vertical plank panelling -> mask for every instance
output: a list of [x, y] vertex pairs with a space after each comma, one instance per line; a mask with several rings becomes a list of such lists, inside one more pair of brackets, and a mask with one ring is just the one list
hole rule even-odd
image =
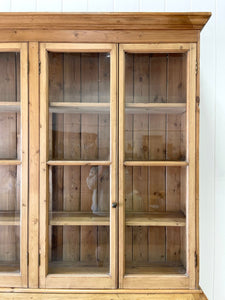
[[68, 0], [62, 0], [62, 11], [65, 12], [86, 12], [88, 9], [88, 1], [86, 0], [81, 0], [83, 1], [77, 0], [72, 0], [74, 1]]
[[140, 0], [140, 11], [146, 12], [150, 11], [148, 12], [164, 12], [165, 8], [165, 0], [156, 0], [158, 1], [152, 0]]
[[[49, 57], [49, 101], [63, 101], [63, 54], [53, 53]], [[64, 142], [63, 138], [64, 116], [63, 114], [53, 114], [51, 119], [52, 121], [52, 140], [52, 155], [54, 159], [64, 159]], [[54, 188], [52, 190], [52, 209], [55, 211], [62, 211], [63, 207], [63, 166], [62, 166], [52, 168], [52, 183]], [[62, 250], [63, 238], [62, 227], [53, 227], [52, 230], [52, 260], [61, 260], [63, 255]]]
[[[85, 53], [81, 55], [81, 84], [82, 102], [98, 102], [98, 54], [90, 53]], [[90, 115], [84, 114], [81, 117], [81, 159], [86, 160], [90, 159], [91, 160], [98, 159], [98, 147], [97, 143], [98, 129], [98, 116], [94, 114]], [[81, 246], [80, 244], [81, 261], [92, 262], [96, 261], [97, 239], [97, 227], [91, 226], [81, 227]], [[91, 170], [90, 166], [84, 166], [81, 170], [81, 211], [90, 211], [92, 204], [92, 190], [87, 189], [86, 181], [88, 177]], [[92, 172], [97, 172], [96, 167], [92, 167]]]
[[36, 9], [36, 0], [11, 0], [11, 11], [16, 12], [34, 12]]
[[[215, 34], [216, 26], [215, 22], [216, 18], [216, 1], [206, 0], [204, 2], [201, 0], [192, 0], [192, 11], [208, 11], [212, 12], [212, 16], [200, 35], [201, 39], [200, 43], [201, 47], [200, 62], [200, 129], [200, 187], [200, 195], [199, 208], [200, 214], [199, 218], [200, 222], [200, 285], [209, 300], [218, 300], [213, 298], [214, 266], [214, 249], [215, 217], [214, 213], [215, 209], [215, 188], [214, 181], [215, 175], [214, 171], [215, 161], [215, 122], [216, 118], [215, 113], [215, 81], [216, 72], [215, 63], [216, 55]], [[217, 46], [217, 50], [220, 46], [220, 45]]]
[[[155, 103], [159, 102], [160, 103], [166, 102], [167, 84], [167, 59], [165, 54], [152, 54], [150, 60], [150, 102]], [[149, 143], [150, 145], [149, 160], [165, 160], [166, 140], [165, 131], [166, 119], [165, 115], [150, 115], [149, 120], [149, 132], [150, 138]], [[150, 175], [149, 179], [150, 183], [149, 204], [149, 211], [165, 211], [166, 207], [166, 188], [165, 184], [166, 180], [166, 168], [162, 167], [153, 168], [149, 168]], [[165, 253], [165, 227], [153, 227], [149, 229], [149, 259], [153, 262], [165, 261], [166, 256]]]
[[[80, 102], [80, 53], [71, 54], [67, 53], [64, 56], [64, 102]], [[64, 160], [80, 160], [80, 114], [64, 114]], [[68, 211], [80, 211], [80, 167], [65, 166], [64, 170], [63, 187], [64, 185], [63, 198], [64, 198], [63, 205], [63, 210]], [[63, 231], [63, 260], [68, 261], [79, 261], [80, 255], [79, 243], [80, 241], [80, 229], [75, 226], [64, 226]]]
[[126, 0], [122, 1], [118, 0], [114, 0], [114, 11], [117, 12], [135, 12], [139, 11], [139, 0]]
[[0, 0], [0, 12], [9, 12], [11, 7], [11, 0]]
[[112, 12], [113, 10], [113, 0], [89, 0], [88, 3], [88, 11], [91, 12]]
[[215, 271], [214, 280], [214, 300], [221, 299], [225, 299], [224, 279], [225, 277], [225, 254], [224, 219], [225, 203], [224, 199], [225, 189], [225, 179], [224, 142], [222, 135], [225, 129], [225, 120], [224, 116], [225, 108], [225, 104], [223, 100], [225, 76], [224, 71], [225, 59], [224, 55], [225, 47], [225, 39], [220, 37], [224, 36], [225, 28], [225, 18], [224, 20], [225, 2], [222, 0], [217, 0], [216, 23], [216, 116], [215, 157], [215, 236], [214, 273]]
[[[11, 159], [17, 157], [17, 118], [15, 113], [9, 113], [1, 113], [0, 118], [0, 126], [1, 130], [0, 135], [0, 159]], [[16, 101], [17, 96], [16, 93], [16, 62], [15, 53], [0, 53], [0, 63], [1, 69], [5, 71], [0, 73], [0, 86], [1, 94], [0, 101]], [[17, 176], [22, 176], [17, 173], [17, 168], [14, 166], [3, 166], [0, 173], [1, 189], [1, 201], [0, 208], [2, 211], [7, 210], [16, 210], [16, 198], [17, 194], [16, 187]], [[17, 251], [16, 242], [16, 230], [15, 226], [1, 226], [0, 243], [0, 260], [4, 262], [9, 262], [16, 261], [17, 256], [16, 249]], [[21, 149], [19, 149], [20, 153]]]
[[[145, 54], [134, 54], [134, 80], [133, 84], [134, 102], [139, 104], [139, 102], [144, 103], [148, 102], [149, 90], [148, 84], [149, 82], [149, 55]], [[148, 115], [146, 114], [140, 115], [134, 115], [133, 120], [133, 160], [147, 160], [149, 151], [148, 144]], [[144, 167], [134, 167], [133, 170], [133, 211], [147, 211], [148, 180], [148, 168]], [[133, 227], [133, 260], [134, 264], [146, 262], [148, 261], [148, 227]]]
[[[110, 119], [108, 114], [100, 114], [98, 118], [99, 118], [99, 122], [98, 137], [99, 140], [98, 145], [98, 156], [100, 160], [110, 160], [110, 133], [109, 129], [110, 125]], [[99, 53], [99, 102], [108, 102], [110, 93], [110, 59], [107, 54], [103, 53]], [[109, 187], [110, 181], [110, 171], [108, 167], [100, 166], [98, 172], [98, 203], [98, 211], [109, 211], [110, 203]], [[109, 246], [108, 242], [109, 238], [109, 227], [99, 226], [98, 229], [98, 261], [103, 262], [108, 262], [109, 256]]]
[[37, 11], [42, 12], [61, 12], [62, 8], [62, 0], [37, 0]]
[[165, 10], [168, 12], [179, 12], [190, 11], [191, 7], [191, 5], [190, 0], [178, 0], [180, 1], [174, 0], [164, 0], [166, 1], [165, 6]]

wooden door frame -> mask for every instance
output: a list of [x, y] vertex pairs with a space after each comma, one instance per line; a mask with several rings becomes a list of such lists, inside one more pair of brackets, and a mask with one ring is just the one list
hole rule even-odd
[[21, 101], [20, 99], [21, 129], [22, 142], [21, 145], [21, 158], [16, 160], [1, 160], [0, 165], [21, 165], [21, 180], [20, 187], [21, 185], [20, 200], [20, 273], [0, 273], [0, 285], [3, 287], [27, 287], [27, 238], [28, 196], [28, 54], [27, 43], [0, 43], [0, 52], [20, 52], [20, 95]]
[[[195, 186], [196, 185], [195, 178], [195, 137], [196, 133], [195, 124], [195, 110], [196, 80], [196, 44], [192, 43], [166, 44], [163, 43], [159, 44], [119, 44], [119, 80], [120, 84], [119, 91], [119, 174], [119, 260], [119, 276], [120, 288], [188, 288], [195, 289], [195, 279], [196, 275], [195, 268], [195, 260], [196, 242], [195, 237], [196, 233], [195, 210], [196, 201]], [[125, 213], [124, 190], [124, 182], [125, 178], [124, 169], [125, 154], [124, 147], [124, 129], [125, 124], [124, 120], [125, 112], [124, 106], [125, 92], [125, 52], [136, 53], [187, 53], [187, 115], [186, 119], [187, 137], [187, 160], [189, 164], [187, 167], [188, 181], [186, 227], [188, 231], [186, 246], [187, 245], [186, 257], [187, 261], [187, 274], [181, 275], [147, 275], [143, 276], [139, 275], [125, 275]], [[142, 165], [151, 165], [146, 162]]]
[[[41, 288], [55, 288], [59, 287], [66, 288], [115, 288], [117, 283], [117, 209], [112, 209], [111, 203], [117, 201], [116, 185], [117, 187], [116, 179], [117, 169], [116, 162], [117, 152], [116, 148], [117, 132], [117, 71], [117, 44], [86, 44], [40, 43], [40, 60], [41, 64], [40, 85], [40, 173], [40, 241], [39, 239], [40, 251], [39, 284]], [[48, 189], [48, 159], [47, 155], [48, 151], [48, 51], [53, 52], [90, 52], [94, 53], [103, 52], [110, 52], [111, 56], [110, 67], [110, 118], [110, 151], [111, 155], [110, 160], [111, 177], [110, 190], [111, 195], [110, 198], [110, 275], [102, 274], [84, 275], [74, 274], [70, 275], [56, 274], [48, 274], [48, 225], [48, 199], [47, 193]]]

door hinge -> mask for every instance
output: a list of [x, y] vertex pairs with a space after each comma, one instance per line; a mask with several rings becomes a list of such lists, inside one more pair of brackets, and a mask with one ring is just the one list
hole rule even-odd
[[195, 268], [197, 268], [198, 262], [198, 258], [196, 250], [195, 252]]
[[196, 103], [199, 107], [200, 103], [200, 97], [198, 96], [196, 96]]
[[28, 60], [27, 69], [28, 74], [29, 76], [30, 68], [30, 64]]
[[41, 73], [41, 61], [39, 61], [39, 76]]
[[198, 61], [196, 59], [196, 63], [195, 70], [197, 76], [198, 73]]
[[29, 266], [29, 252], [27, 252], [27, 266]]
[[40, 266], [41, 256], [39, 252], [38, 259], [38, 266]]

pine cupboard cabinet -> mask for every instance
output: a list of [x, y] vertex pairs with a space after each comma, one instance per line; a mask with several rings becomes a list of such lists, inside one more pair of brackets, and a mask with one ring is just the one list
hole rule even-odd
[[125, 13], [79, 14], [1, 13], [0, 18], [0, 224], [0, 299], [24, 298], [45, 299], [138, 299], [173, 299], [175, 293], [177, 299], [206, 299], [199, 286], [198, 205], [198, 174], [199, 112], [199, 43], [200, 31], [210, 17], [210, 13]]

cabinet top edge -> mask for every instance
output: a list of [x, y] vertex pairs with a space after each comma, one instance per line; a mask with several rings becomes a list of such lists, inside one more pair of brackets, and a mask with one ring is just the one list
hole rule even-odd
[[181, 30], [187, 29], [192, 30], [201, 30], [210, 18], [211, 12], [168, 12], [166, 13], [148, 12], [104, 13], [22, 13], [15, 13], [0, 13], [0, 29], [47, 29], [70, 30], [147, 30], [156, 29], [163, 30], [170, 29]]

